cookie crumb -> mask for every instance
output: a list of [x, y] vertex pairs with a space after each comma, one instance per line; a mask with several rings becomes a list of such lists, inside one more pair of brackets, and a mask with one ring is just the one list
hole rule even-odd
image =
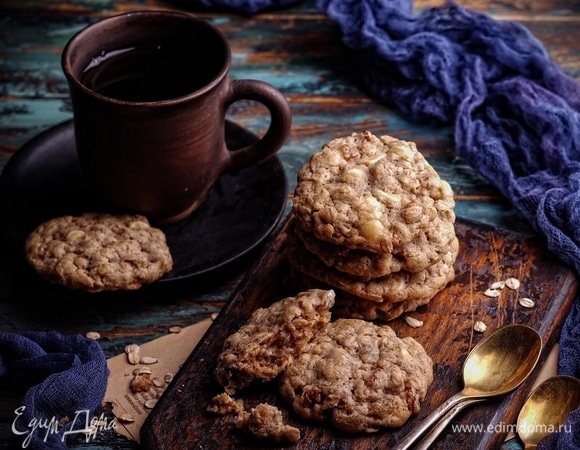
[[236, 418], [236, 427], [248, 435], [260, 439], [268, 440], [279, 444], [290, 445], [296, 444], [300, 439], [300, 429], [284, 423], [282, 412], [274, 406], [266, 403], [261, 403], [251, 410], [251, 412], [244, 411]]
[[225, 415], [229, 414], [233, 412], [238, 414], [242, 412], [244, 408], [243, 400], [233, 398], [228, 394], [224, 392], [216, 395], [211, 399], [210, 403], [207, 408], [207, 411], [210, 412], [221, 415]]

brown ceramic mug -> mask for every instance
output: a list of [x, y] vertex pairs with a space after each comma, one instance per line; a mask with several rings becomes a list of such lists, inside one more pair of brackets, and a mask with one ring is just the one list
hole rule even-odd
[[[105, 198], [119, 208], [145, 215], [157, 222], [172, 222], [187, 216], [204, 201], [212, 185], [221, 174], [258, 163], [274, 155], [284, 143], [290, 131], [291, 113], [284, 96], [269, 84], [254, 80], [231, 80], [228, 74], [231, 59], [229, 46], [222, 33], [206, 21], [182, 13], [163, 11], [140, 11], [109, 17], [88, 26], [72, 37], [63, 51], [62, 66], [69, 85], [73, 109], [76, 144], [80, 162], [88, 178]], [[271, 116], [269, 129], [259, 141], [247, 147], [233, 151], [227, 148], [225, 140], [226, 111], [231, 104], [242, 99], [260, 102], [266, 106]]]

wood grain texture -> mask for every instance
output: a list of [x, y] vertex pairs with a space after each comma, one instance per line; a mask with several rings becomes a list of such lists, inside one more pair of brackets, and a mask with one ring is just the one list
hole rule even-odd
[[[455, 227], [461, 243], [456, 265], [456, 278], [427, 305], [411, 314], [425, 323], [421, 328], [410, 328], [401, 317], [388, 323], [400, 337], [411, 336], [424, 346], [434, 363], [434, 379], [420, 413], [409, 420], [401, 429], [381, 431], [375, 434], [351, 435], [337, 432], [324, 425], [308, 423], [291, 412], [277, 393], [275, 382], [257, 385], [235, 395], [244, 400], [245, 408], [249, 409], [261, 402], [274, 403], [284, 411], [289, 422], [301, 429], [302, 437], [295, 449], [319, 448], [328, 449], [352, 448], [357, 449], [373, 449], [393, 445], [442, 402], [462, 388], [461, 369], [465, 357], [484, 335], [473, 331], [473, 323], [479, 319], [488, 325], [487, 333], [507, 324], [523, 323], [537, 330], [543, 338], [544, 348], [540, 361], [544, 361], [558, 336], [559, 329], [575, 297], [578, 282], [572, 271], [558, 263], [537, 238], [460, 219]], [[212, 397], [223, 390], [212, 377], [218, 355], [226, 337], [240, 327], [255, 309], [299, 292], [299, 288], [288, 278], [289, 266], [285, 255], [286, 229], [282, 229], [244, 280], [185, 364], [155, 410], [151, 413], [142, 429], [142, 445], [147, 449], [164, 449], [211, 448], [212, 443], [222, 449], [263, 448], [265, 444], [251, 441], [235, 430], [231, 417], [217, 417], [204, 411]], [[496, 433], [464, 433], [446, 434], [436, 446], [441, 449], [497, 449], [507, 434], [500, 427], [513, 422], [529, 391], [532, 377], [511, 395], [469, 409], [459, 417], [460, 423], [499, 426]], [[513, 276], [521, 280], [521, 287], [516, 291], [505, 289], [499, 298], [490, 298], [482, 295], [491, 283]], [[520, 296], [534, 298], [536, 306], [530, 309], [522, 308], [517, 301]]]
[[[529, 231], [529, 226], [491, 184], [454, 154], [453, 128], [412, 123], [396, 111], [370, 97], [360, 82], [360, 75], [349, 51], [342, 43], [338, 26], [315, 9], [313, 1], [301, 1], [287, 9], [268, 11], [251, 17], [224, 11], [209, 11], [202, 8], [197, 0], [1, 0], [0, 9], [0, 172], [9, 159], [21, 146], [41, 132], [72, 117], [68, 89], [60, 65], [61, 50], [73, 34], [92, 22], [111, 15], [142, 9], [164, 9], [184, 11], [210, 21], [223, 31], [232, 46], [232, 77], [259, 79], [270, 83], [282, 91], [290, 103], [293, 115], [292, 134], [280, 153], [291, 189], [295, 186], [296, 172], [303, 163], [329, 139], [362, 129], [416, 141], [421, 151], [456, 193], [458, 216], [513, 230]], [[20, 258], [13, 256], [4, 245], [0, 235], [0, 332], [51, 329], [67, 333], [99, 331], [103, 337], [100, 342], [107, 357], [119, 353], [128, 342], [141, 343], [164, 334], [170, 326], [195, 323], [222, 309], [255, 259], [257, 253], [208, 279], [190, 281], [162, 289], [153, 288], [126, 295], [84, 297], [50, 286], [36, 279]], [[544, 44], [551, 57], [571, 76], [580, 81], [578, 45], [580, 38], [580, 3], [576, 0], [458, 0], [462, 6], [487, 13], [496, 18], [521, 21]], [[257, 105], [241, 101], [230, 108], [229, 117], [258, 134], [268, 128], [267, 116]], [[81, 437], [69, 442], [69, 448], [134, 449], [139, 446], [111, 433], [100, 434], [87, 444]], [[9, 416], [0, 421], [0, 450], [12, 449]], [[443, 4], [442, 0], [416, 0], [415, 11]], [[442, 368], [442, 374], [454, 374], [452, 369]]]

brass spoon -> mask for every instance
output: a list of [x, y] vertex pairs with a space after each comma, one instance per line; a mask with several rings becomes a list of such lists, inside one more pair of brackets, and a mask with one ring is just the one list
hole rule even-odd
[[528, 397], [518, 416], [517, 423], [517, 432], [524, 445], [525, 450], [535, 449], [540, 441], [549, 434], [560, 429], [564, 424], [569, 413], [580, 407], [580, 380], [572, 377], [559, 375], [549, 378], [536, 387]]
[[446, 414], [452, 409], [453, 415], [457, 414], [462, 408], [468, 404], [467, 400], [478, 398], [485, 399], [506, 394], [512, 391], [524, 381], [533, 370], [539, 358], [542, 347], [541, 337], [537, 332], [528, 326], [516, 324], [502, 327], [498, 329], [475, 346], [469, 354], [463, 366], [463, 374], [464, 388], [452, 396], [437, 408], [406, 436], [391, 449], [394, 450], [407, 450], [444, 416], [448, 421], [453, 417]]

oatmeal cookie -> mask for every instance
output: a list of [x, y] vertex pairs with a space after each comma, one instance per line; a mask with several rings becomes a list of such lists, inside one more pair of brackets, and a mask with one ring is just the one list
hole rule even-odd
[[274, 303], [267, 308], [258, 308], [239, 330], [228, 337], [225, 341], [214, 372], [215, 377], [229, 395], [251, 384], [254, 380], [269, 381], [276, 377], [302, 349], [330, 320], [330, 309], [334, 305], [335, 293], [331, 290], [312, 289]]
[[378, 302], [395, 302], [416, 300], [434, 296], [444, 288], [455, 277], [454, 264], [458, 253], [459, 245], [458, 239], [454, 238], [449, 252], [438, 262], [422, 271], [414, 273], [402, 270], [382, 277], [370, 278], [354, 277], [327, 266], [315, 255], [309, 252], [301, 245], [301, 241], [291, 234], [288, 241], [288, 257], [292, 266], [297, 270], [308, 276], [323, 282], [328, 285], [367, 300]]
[[309, 233], [296, 225], [292, 227], [290, 232], [295, 234], [299, 238], [303, 245], [309, 252], [314, 254], [319, 257], [324, 264], [335, 269], [355, 276], [364, 277], [374, 277], [383, 276], [393, 272], [397, 272], [403, 269], [403, 262], [397, 255], [390, 253], [379, 253], [356, 249], [352, 249], [325, 241], [318, 239], [313, 233]]
[[405, 313], [414, 311], [421, 306], [428, 304], [432, 300], [431, 296], [410, 300], [398, 302], [377, 302], [364, 299], [330, 286], [295, 270], [291, 269], [290, 274], [290, 278], [294, 284], [299, 286], [304, 290], [317, 288], [318, 289], [333, 289], [336, 295], [335, 300], [335, 304], [331, 311], [334, 318], [351, 318], [362, 319], [372, 321], [390, 321], [399, 317]]
[[435, 220], [432, 226], [416, 239], [400, 249], [398, 253], [381, 253], [349, 248], [318, 239], [315, 235], [304, 230], [297, 226], [293, 226], [293, 232], [300, 238], [307, 250], [317, 255], [326, 265], [354, 276], [374, 278], [385, 276], [391, 273], [403, 270], [411, 272], [419, 272], [441, 260], [450, 250], [453, 240], [456, 236], [453, 223], [440, 220]]
[[328, 324], [324, 333], [319, 333], [290, 364], [280, 378], [280, 392], [298, 414], [305, 418], [321, 422], [327, 420], [340, 430], [348, 432], [372, 432], [384, 427], [401, 427], [413, 413], [420, 411], [420, 404], [433, 380], [432, 361], [420, 344], [411, 337], [400, 339], [391, 328], [385, 325], [381, 326], [360, 319], [339, 319]]
[[431, 228], [436, 219], [453, 223], [455, 219], [453, 193], [448, 183], [442, 179], [416, 148], [415, 144], [388, 136], [376, 137], [368, 131], [330, 141], [299, 170], [294, 194], [293, 211], [299, 226], [312, 233], [319, 239], [352, 248], [378, 252], [399, 254], [405, 246], [419, 238]]
[[173, 262], [164, 233], [159, 229], [151, 227], [146, 217], [139, 215], [113, 215], [97, 213], [87, 213], [80, 216], [65, 216], [52, 219], [38, 226], [28, 237], [25, 243], [25, 252], [27, 260], [37, 272], [50, 281], [74, 289], [79, 289], [91, 292], [138, 289], [145, 284], [155, 281], [172, 268]]
[[377, 320], [384, 321], [389, 321], [401, 316], [405, 313], [414, 311], [419, 307], [427, 304], [432, 300], [431, 296], [398, 302], [377, 302], [359, 298], [347, 293], [341, 292], [337, 294], [337, 300], [333, 311], [336, 317], [351, 318], [355, 318], [373, 321]]

